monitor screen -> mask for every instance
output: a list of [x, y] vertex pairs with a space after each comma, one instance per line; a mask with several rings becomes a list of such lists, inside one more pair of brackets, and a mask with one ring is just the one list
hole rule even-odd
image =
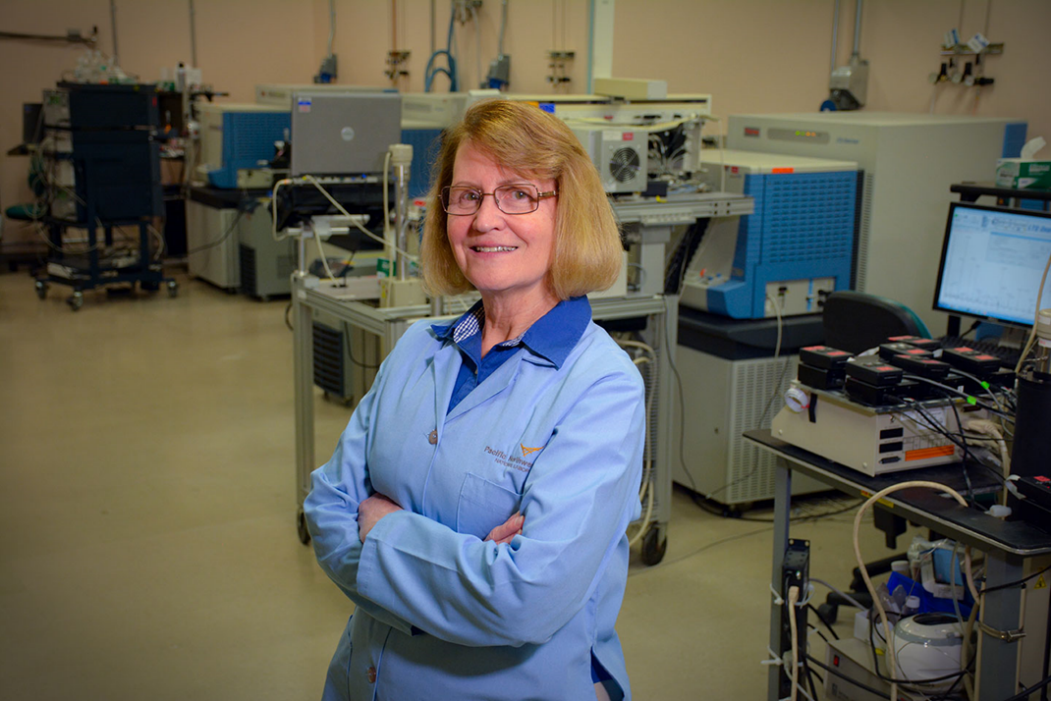
[[[1051, 252], [1051, 214], [1028, 210], [1008, 209], [953, 202], [950, 207], [935, 293], [934, 309], [951, 313], [965, 314], [1014, 325], [1031, 326], [1037, 310], [1036, 299], [1043, 273]], [[1051, 279], [1045, 284], [1040, 308], [1051, 308]]]

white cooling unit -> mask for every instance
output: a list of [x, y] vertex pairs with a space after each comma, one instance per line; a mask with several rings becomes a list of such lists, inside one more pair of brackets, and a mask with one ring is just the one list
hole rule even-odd
[[606, 193], [626, 193], [643, 191], [647, 188], [648, 132], [639, 130], [601, 125], [593, 128], [579, 127], [572, 129], [597, 167]]

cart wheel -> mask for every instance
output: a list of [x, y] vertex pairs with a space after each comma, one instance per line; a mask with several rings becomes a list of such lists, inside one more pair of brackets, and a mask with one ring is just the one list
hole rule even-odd
[[173, 298], [177, 296], [178, 292], [178, 283], [174, 280], [169, 280], [167, 284], [167, 288], [169, 297]]
[[48, 285], [44, 281], [38, 280], [35, 283], [35, 288], [37, 296], [42, 300], [46, 298], [48, 289]]
[[297, 530], [299, 538], [304, 545], [308, 545], [311, 541], [311, 537], [307, 528], [305, 519], [305, 515], [302, 509], [299, 509], [297, 516]]
[[79, 311], [83, 304], [83, 295], [81, 291], [77, 290], [68, 298], [67, 302], [71, 307], [74, 312]]
[[667, 537], [662, 533], [663, 529], [659, 527], [654, 526], [643, 536], [641, 553], [643, 562], [648, 566], [652, 566], [661, 562], [666, 554], [667, 544]]

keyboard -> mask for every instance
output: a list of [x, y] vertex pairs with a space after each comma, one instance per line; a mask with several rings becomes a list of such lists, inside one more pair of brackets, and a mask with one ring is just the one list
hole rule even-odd
[[981, 352], [998, 357], [1002, 366], [1013, 370], [1017, 363], [1022, 349], [1006, 346], [1001, 346], [994, 340], [987, 340], [977, 341], [956, 336], [946, 336], [939, 339], [942, 348], [968, 347]]

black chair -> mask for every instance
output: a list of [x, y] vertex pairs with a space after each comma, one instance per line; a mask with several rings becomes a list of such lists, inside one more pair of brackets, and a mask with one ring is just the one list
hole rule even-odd
[[[854, 291], [834, 292], [826, 299], [822, 317], [825, 345], [854, 354], [873, 348], [886, 341], [889, 337], [910, 335], [925, 338], [932, 336], [924, 323], [911, 309], [891, 299]], [[905, 532], [907, 525], [904, 519], [876, 505], [874, 512], [875, 526], [885, 533], [887, 548], [895, 548], [897, 536]], [[839, 605], [852, 605], [837, 594], [829, 593], [825, 603], [818, 607], [818, 614], [829, 624], [836, 622]], [[871, 607], [872, 603], [858, 568], [854, 568], [849, 594], [859, 602]], [[889, 572], [893, 561], [907, 559], [904, 553], [865, 564], [871, 576]]]
[[825, 345], [852, 353], [859, 353], [886, 341], [887, 337], [911, 335], [930, 339], [930, 333], [923, 321], [909, 308], [895, 301], [882, 297], [854, 291], [834, 292], [826, 299], [823, 312], [823, 326]]

